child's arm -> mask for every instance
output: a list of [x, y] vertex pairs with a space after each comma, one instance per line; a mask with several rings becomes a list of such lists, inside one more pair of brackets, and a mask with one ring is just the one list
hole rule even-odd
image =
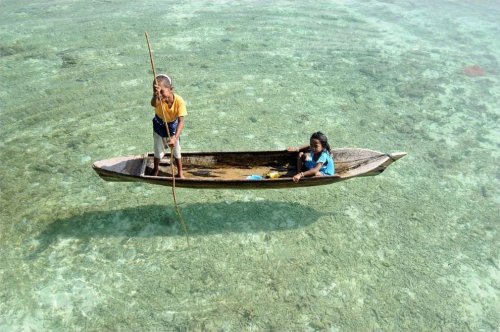
[[169, 145], [169, 146], [173, 147], [180, 136], [182, 132], [184, 125], [184, 117], [182, 116], [178, 118], [179, 120], [177, 127], [176, 134], [170, 138]]
[[296, 182], [297, 182], [303, 177], [311, 176], [315, 176], [320, 170], [323, 165], [322, 161], [321, 163], [317, 163], [315, 167], [311, 169], [304, 172], [301, 172], [297, 174], [293, 177], [293, 181]]
[[160, 88], [155, 82], [153, 85], [153, 95], [151, 99], [151, 105], [152, 107], [156, 107], [156, 104], [159, 99], [160, 93]]
[[157, 103], [160, 101], [159, 94], [157, 93], [155, 89], [153, 89], [153, 95], [151, 99], [151, 105], [152, 107], [156, 107]]
[[305, 144], [298, 147], [288, 147], [287, 150], [289, 152], [305, 152], [309, 149], [310, 145], [309, 144]]

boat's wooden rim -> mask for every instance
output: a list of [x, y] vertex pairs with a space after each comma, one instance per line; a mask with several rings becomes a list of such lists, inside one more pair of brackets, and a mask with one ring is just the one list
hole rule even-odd
[[[286, 182], [292, 180], [293, 182], [293, 177], [266, 178], [264, 177], [261, 179], [251, 180], [253, 179], [236, 179], [238, 178], [230, 179], [223, 179], [217, 178], [211, 179], [189, 178], [177, 178], [176, 176], [175, 181], [190, 182], [201, 182], [199, 181], [208, 182], [261, 182], [265, 181], [270, 182]], [[329, 176], [306, 177], [301, 179], [300, 181], [319, 180], [324, 179], [322, 180], [329, 179], [340, 178], [342, 177], [336, 174], [335, 175]], [[172, 180], [173, 177], [160, 176], [142, 175], [141, 178], [150, 179], [155, 179]]]

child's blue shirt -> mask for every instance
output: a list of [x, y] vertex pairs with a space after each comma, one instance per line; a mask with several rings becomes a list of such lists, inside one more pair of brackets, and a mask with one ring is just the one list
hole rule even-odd
[[335, 171], [334, 162], [329, 152], [325, 150], [324, 149], [321, 153], [320, 157], [315, 161], [313, 159], [313, 154], [314, 153], [310, 152], [310, 158], [308, 158], [305, 162], [305, 167], [309, 169], [311, 169], [315, 167], [318, 163], [323, 163], [323, 164], [319, 171], [324, 175], [333, 175]]

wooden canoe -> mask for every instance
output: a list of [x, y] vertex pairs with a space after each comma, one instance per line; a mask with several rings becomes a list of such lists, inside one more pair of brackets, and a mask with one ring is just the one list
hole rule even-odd
[[[297, 152], [279, 151], [206, 152], [190, 152], [182, 154], [184, 178], [175, 178], [175, 187], [217, 189], [257, 189], [294, 188], [329, 184], [349, 179], [354, 177], [378, 175], [384, 171], [389, 165], [406, 155], [405, 151], [389, 154], [366, 149], [354, 148], [340, 148], [332, 150], [335, 166], [336, 174], [332, 176], [312, 177], [302, 178], [298, 183], [294, 183], [292, 178], [296, 173], [296, 166]], [[172, 177], [169, 157], [160, 161], [160, 176], [150, 176], [154, 159], [152, 154], [139, 155], [113, 158], [94, 162], [93, 168], [101, 178], [107, 181], [140, 182], [168, 186], [172, 186]], [[279, 173], [279, 178], [266, 178], [265, 175], [272, 172]], [[247, 179], [251, 175], [264, 176], [261, 180]]]

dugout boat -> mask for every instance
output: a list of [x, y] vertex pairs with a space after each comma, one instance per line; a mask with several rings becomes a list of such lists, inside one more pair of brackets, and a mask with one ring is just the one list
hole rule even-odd
[[[296, 174], [296, 161], [298, 152], [280, 151], [249, 151], [227, 152], [183, 152], [182, 157], [184, 178], [175, 178], [175, 187], [213, 189], [276, 189], [305, 187], [331, 184], [356, 177], [379, 175], [392, 163], [406, 155], [405, 151], [388, 154], [361, 148], [338, 148], [332, 150], [336, 173], [332, 176], [312, 177], [305, 177], [295, 184], [291, 178]], [[172, 187], [173, 182], [169, 157], [160, 160], [160, 174], [156, 176], [151, 175], [153, 163], [153, 154], [149, 154], [120, 157], [97, 161], [91, 166], [104, 181], [141, 182]]]

